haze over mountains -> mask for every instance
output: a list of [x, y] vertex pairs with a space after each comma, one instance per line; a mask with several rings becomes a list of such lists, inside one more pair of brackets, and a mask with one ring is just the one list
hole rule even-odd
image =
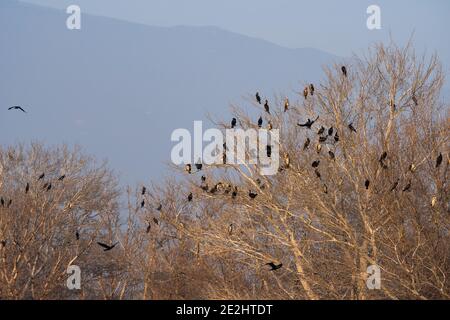
[[[165, 172], [164, 162], [168, 162], [173, 144], [170, 140], [171, 132], [177, 128], [192, 129], [194, 120], [205, 120], [206, 112], [231, 119], [228, 110], [230, 102], [249, 104], [240, 97], [259, 91], [271, 98], [273, 94], [283, 92], [294, 98], [293, 90], [299, 90], [301, 81], [317, 82], [321, 78], [323, 65], [338, 60], [335, 56], [313, 49], [287, 49], [262, 40], [251, 38], [212, 27], [189, 27], [183, 26], [170, 28], [152, 27], [107, 18], [82, 15], [82, 31], [71, 31], [66, 28], [67, 14], [63, 11], [26, 4], [11, 0], [1, 0], [0, 5], [0, 144], [37, 140], [52, 144], [64, 143], [79, 144], [88, 152], [102, 159], [107, 158], [111, 167], [118, 171], [126, 184], [160, 177]], [[28, 114], [6, 111], [11, 105], [22, 105]]]

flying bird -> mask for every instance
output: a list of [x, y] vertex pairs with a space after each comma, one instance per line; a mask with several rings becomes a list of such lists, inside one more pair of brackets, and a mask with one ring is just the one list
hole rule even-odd
[[104, 252], [112, 250], [118, 243], [117, 241], [115, 244], [111, 245], [106, 244], [101, 242], [97, 242], [97, 244], [103, 248], [104, 248]]
[[259, 92], [256, 92], [255, 98], [256, 96], [256, 100], [260, 105], [261, 103], [261, 98], [259, 94]]
[[264, 108], [267, 113], [270, 114], [270, 109], [269, 104], [267, 98], [265, 101]]
[[342, 72], [345, 77], [347, 77], [347, 70], [345, 66], [342, 66], [341, 69]]
[[232, 118], [231, 124], [231, 128], [235, 128], [235, 127], [237, 123], [237, 119], [236, 118]]
[[436, 168], [437, 168], [442, 164], [443, 158], [442, 153], [440, 153], [437, 158], [436, 161]]
[[19, 110], [23, 112], [23, 113], [27, 113], [26, 112], [21, 106], [11, 106], [13, 107], [9, 107], [8, 110]]
[[272, 262], [268, 263], [265, 264], [271, 267], [270, 271], [274, 271], [279, 269], [284, 265], [281, 263], [277, 265]]
[[298, 123], [297, 125], [301, 127], [305, 127], [309, 129], [311, 129], [312, 125], [318, 120], [319, 116], [316, 116], [318, 117], [314, 120], [312, 120], [308, 118], [307, 122], [303, 124]]

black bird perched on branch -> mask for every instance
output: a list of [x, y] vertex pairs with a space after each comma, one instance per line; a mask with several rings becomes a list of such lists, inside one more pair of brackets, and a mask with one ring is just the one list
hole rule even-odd
[[201, 177], [201, 181], [204, 182], [206, 181], [206, 176], [202, 175]]
[[328, 153], [330, 157], [330, 159], [335, 160], [335, 155], [333, 151], [332, 153], [331, 149]]
[[370, 185], [370, 180], [366, 179], [365, 181], [365, 185], [364, 183], [366, 190], [368, 190]]
[[188, 198], [188, 202], [191, 202], [193, 198], [193, 194], [191, 193], [189, 194], [187, 200]]
[[43, 179], [45, 177], [45, 173], [43, 173], [38, 177], [38, 181]]
[[350, 123], [348, 126], [348, 128], [352, 131], [356, 133], [358, 131], [354, 128], [353, 123]]
[[256, 197], [258, 194], [254, 192], [253, 193], [250, 189], [249, 192], [249, 197], [252, 199], [256, 198]]
[[235, 127], [237, 123], [237, 119], [236, 118], [232, 118], [231, 124], [231, 128], [235, 128]]
[[410, 190], [411, 186], [411, 181], [409, 181], [407, 185], [404, 187], [402, 191], [404, 192], [408, 192]]
[[441, 164], [443, 160], [443, 158], [442, 153], [440, 153], [437, 158], [436, 161], [436, 168], [438, 168]]
[[309, 88], [311, 96], [315, 94], [314, 93], [315, 89], [313, 84], [310, 84]]
[[23, 112], [23, 113], [27, 113], [26, 112], [21, 106], [13, 106], [7, 109], [10, 110], [19, 110]]
[[196, 163], [195, 166], [198, 171], [202, 170], [203, 165], [200, 163]]
[[279, 269], [284, 265], [281, 263], [277, 265], [276, 265], [272, 262], [268, 263], [265, 264], [271, 267], [270, 271], [274, 271]]
[[271, 146], [272, 145], [267, 145], [266, 148], [267, 157], [269, 157], [270, 159], [272, 151]]
[[331, 126], [328, 130], [328, 136], [332, 136], [333, 132], [334, 132], [334, 128], [332, 127]]
[[394, 181], [394, 183], [390, 190], [391, 192], [395, 190], [397, 187], [399, 183], [399, 179], [397, 179], [395, 183]]
[[256, 92], [255, 98], [256, 96], [256, 100], [260, 105], [261, 103], [261, 98], [259, 94], [259, 92]]
[[347, 77], [347, 70], [345, 66], [342, 66], [341, 69], [342, 72], [345, 77]]
[[260, 117], [258, 120], [258, 127], [261, 128], [263, 123], [263, 120], [261, 116]]
[[317, 160], [313, 162], [312, 165], [313, 168], [317, 168], [320, 164], [320, 160]]
[[111, 245], [106, 244], [101, 242], [97, 242], [97, 244], [103, 248], [104, 248], [104, 252], [112, 250], [118, 243], [117, 241], [115, 244]]
[[141, 195], [145, 195], [146, 191], [146, 187], [144, 185], [142, 188]]
[[267, 113], [270, 114], [270, 109], [269, 104], [267, 98], [265, 101], [264, 108]]
[[76, 237], [77, 242], [80, 238], [80, 235], [78, 231], [76, 231], [75, 235]]
[[305, 150], [309, 147], [310, 143], [311, 142], [309, 138], [307, 138], [303, 146], [303, 150]]
[[305, 128], [311, 129], [312, 125], [319, 119], [319, 116], [316, 116], [318, 117], [314, 120], [312, 120], [308, 118], [307, 122], [303, 124], [297, 123], [298, 126], [303, 127], [307, 127]]
[[141, 204], [141, 208], [143, 208], [145, 205], [145, 200], [146, 199], [142, 200]]
[[25, 191], [26, 195], [29, 191], [30, 186], [28, 182], [26, 185]]

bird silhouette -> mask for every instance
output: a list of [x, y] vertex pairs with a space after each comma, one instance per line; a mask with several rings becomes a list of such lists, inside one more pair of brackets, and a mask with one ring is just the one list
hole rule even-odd
[[340, 140], [338, 133], [339, 132], [336, 132], [334, 138], [334, 140], [336, 143], [339, 142], [339, 138]]
[[192, 170], [192, 168], [191, 164], [186, 164], [185, 167], [185, 171], [189, 174], [191, 174]]
[[316, 116], [318, 117], [314, 120], [312, 120], [308, 118], [306, 123], [302, 124], [298, 123], [296, 124], [301, 127], [305, 127], [309, 129], [311, 129], [312, 125], [319, 119], [319, 116]]
[[271, 158], [269, 157], [271, 157], [272, 149], [271, 145], [267, 145], [266, 148], [267, 157]]
[[284, 112], [287, 112], [289, 108], [290, 104], [289, 103], [289, 99], [287, 98], [285, 99], [284, 108]]
[[237, 123], [237, 119], [236, 118], [232, 118], [231, 124], [231, 128], [235, 128], [235, 127]]
[[256, 100], [260, 105], [261, 103], [261, 98], [259, 94], [259, 92], [256, 92], [255, 98], [256, 96]]
[[274, 271], [279, 269], [284, 265], [281, 263], [277, 265], [272, 262], [268, 263], [265, 264], [271, 267], [270, 271]]
[[30, 187], [29, 183], [26, 184], [25, 193], [27, 194], [29, 191]]
[[311, 83], [309, 87], [311, 96], [315, 94], [314, 93], [315, 89], [313, 83], [312, 85]]
[[311, 141], [308, 137], [304, 143], [303, 148], [303, 150], [306, 150], [309, 146]]
[[370, 180], [366, 179], [364, 184], [367, 191], [369, 188], [370, 184]]
[[264, 108], [267, 113], [270, 114], [270, 109], [269, 104], [267, 98], [265, 101]]
[[203, 166], [202, 163], [196, 163], [195, 166], [198, 171], [201, 171]]
[[402, 191], [405, 192], [406, 192], [410, 191], [411, 187], [411, 181], [409, 181], [405, 187], [404, 187]]
[[320, 164], [320, 160], [317, 160], [313, 162], [312, 165], [313, 168], [317, 168]]
[[187, 200], [188, 198], [188, 202], [191, 202], [193, 199], [193, 194], [191, 193], [189, 194]]
[[396, 190], [397, 187], [399, 183], [399, 179], [397, 179], [395, 183], [394, 181], [394, 183], [390, 190], [391, 192], [395, 190]]
[[261, 128], [263, 123], [263, 120], [261, 116], [258, 120], [258, 127]]
[[342, 66], [341, 69], [342, 72], [345, 77], [347, 77], [347, 70], [345, 66]]
[[323, 133], [325, 130], [326, 129], [322, 126], [321, 126], [317, 133], [319, 135], [323, 134]]
[[206, 181], [206, 176], [202, 175], [201, 177], [201, 181], [204, 182]]
[[335, 155], [333, 151], [332, 153], [331, 149], [328, 153], [330, 157], [331, 160], [335, 160]]
[[109, 251], [115, 248], [115, 247], [118, 243], [117, 241], [115, 244], [111, 245], [106, 244], [101, 242], [97, 242], [97, 244], [103, 248], [104, 248], [103, 252]]
[[142, 188], [141, 195], [145, 195], [146, 191], [146, 187], [144, 185]]
[[75, 235], [76, 237], [77, 242], [80, 238], [80, 235], [78, 231], [76, 231]]
[[145, 200], [146, 199], [142, 200], [141, 204], [141, 208], [143, 208], [145, 205]]
[[21, 106], [11, 106], [13, 107], [9, 107], [8, 110], [19, 110], [23, 112], [23, 113], [27, 113], [26, 112]]
[[351, 131], [356, 133], [358, 131], [354, 128], [353, 123], [350, 123], [348, 126], [348, 127]]
[[256, 198], [256, 197], [258, 194], [250, 190], [249, 191], [249, 197], [252, 199]]
[[334, 129], [335, 128], [331, 127], [328, 129], [328, 136], [332, 136], [333, 135]]
[[440, 165], [441, 165], [443, 160], [443, 156], [442, 153], [440, 153], [437, 158], [436, 161], [436, 165], [435, 165], [437, 169]]
[[39, 180], [37, 181], [41, 180], [45, 177], [45, 173], [42, 173], [38, 178], [37, 180]]

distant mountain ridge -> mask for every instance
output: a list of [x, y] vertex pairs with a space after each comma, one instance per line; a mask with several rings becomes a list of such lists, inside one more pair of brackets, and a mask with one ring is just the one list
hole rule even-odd
[[[178, 127], [191, 128], [193, 121], [205, 119], [205, 112], [228, 117], [229, 102], [245, 103], [239, 97], [257, 90], [270, 98], [279, 91], [293, 96], [292, 89], [298, 89], [301, 81], [318, 81], [322, 75], [322, 66], [335, 61], [338, 57], [313, 49], [289, 49], [261, 40], [211, 27], [153, 27], [102, 17], [82, 14], [82, 30], [72, 32], [66, 28], [66, 11], [41, 7], [12, 0], [1, 0], [0, 5], [0, 144], [38, 140], [53, 144], [62, 143], [79, 144], [101, 159], [106, 158], [128, 183], [159, 177], [164, 173], [163, 163], [170, 160], [170, 133]], [[29, 112], [25, 115], [6, 111], [10, 105], [23, 105]]]

